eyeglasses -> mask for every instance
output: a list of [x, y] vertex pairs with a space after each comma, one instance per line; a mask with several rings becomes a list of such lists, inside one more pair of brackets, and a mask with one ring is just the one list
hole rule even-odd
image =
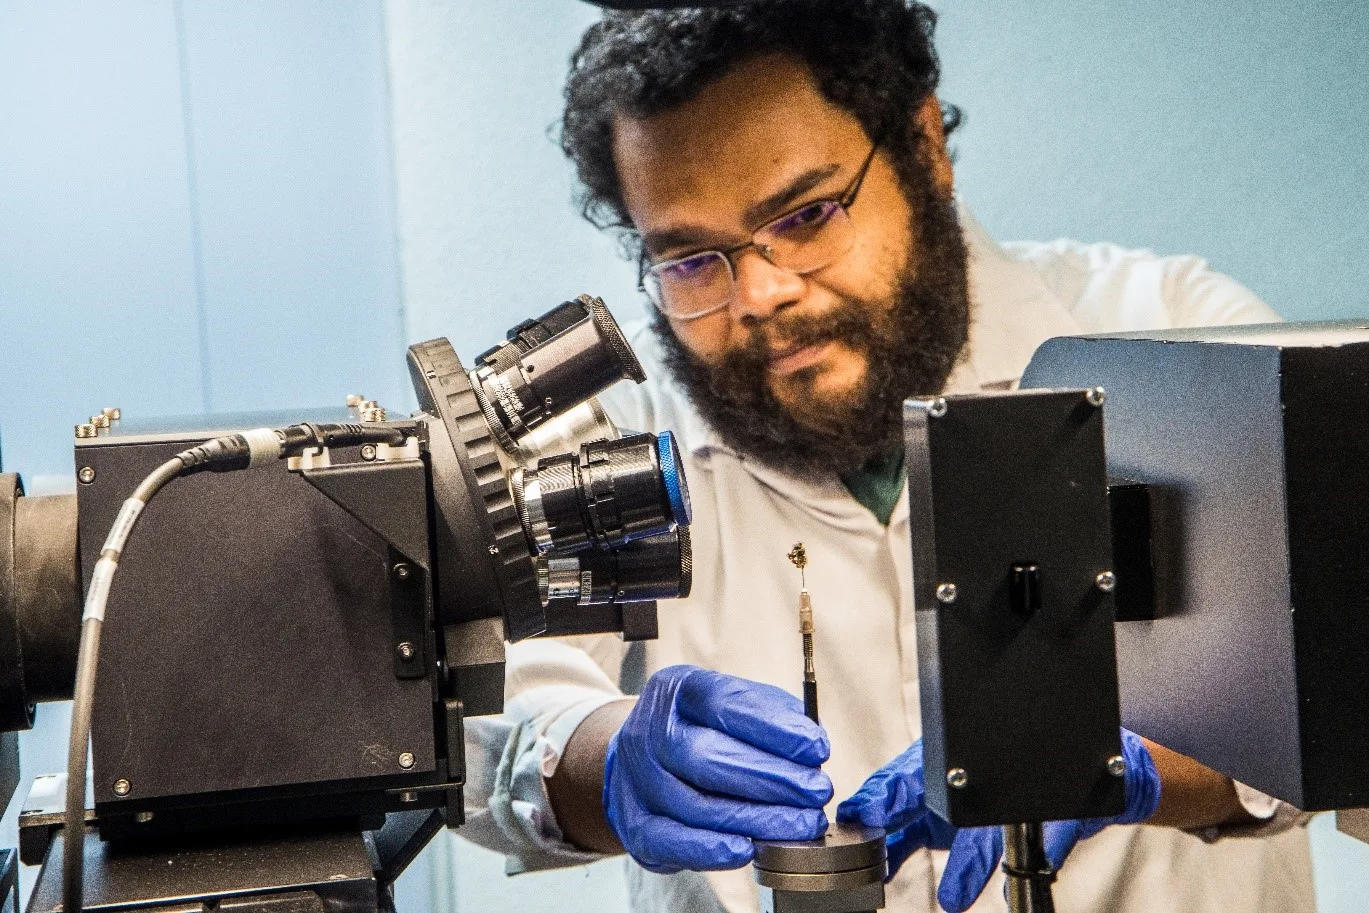
[[648, 266], [644, 255], [639, 286], [662, 314], [682, 321], [706, 316], [729, 305], [735, 293], [735, 255], [753, 246], [767, 261], [782, 269], [801, 275], [823, 268], [847, 253], [854, 245], [855, 233], [848, 211], [854, 202], [881, 141], [877, 139], [848, 187], [836, 198], [811, 201], [757, 228], [749, 241], [724, 250], [707, 250]]

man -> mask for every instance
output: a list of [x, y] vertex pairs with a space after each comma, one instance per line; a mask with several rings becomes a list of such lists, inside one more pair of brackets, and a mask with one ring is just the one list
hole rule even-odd
[[[505, 716], [470, 722], [471, 823], [463, 833], [509, 854], [511, 872], [581, 862], [627, 849], [633, 910], [754, 910], [750, 839], [812, 839], [826, 827], [825, 809], [890, 831], [889, 910], [1002, 909], [994, 830], [956, 830], [925, 809], [906, 499], [902, 486], [901, 403], [908, 395], [1011, 389], [1040, 341], [1079, 332], [1277, 320], [1252, 294], [1191, 258], [1162, 259], [1105, 245], [996, 245], [956, 202], [945, 136], [958, 119], [937, 101], [932, 12], [907, 0], [771, 0], [723, 10], [609, 14], [587, 33], [571, 67], [562, 140], [585, 188], [585, 214], [599, 226], [618, 230], [642, 266], [643, 286], [657, 316], [633, 338], [653, 380], [608, 401], [623, 428], [674, 429], [682, 441], [694, 503], [694, 595], [661, 609], [661, 639], [645, 646], [646, 687], [635, 704], [618, 691], [623, 646], [611, 637], [511, 647]], [[1127, 812], [1116, 820], [1051, 824], [1048, 841], [1061, 911], [1311, 911], [1311, 875], [1305, 834], [1291, 810], [1192, 761], [1125, 733]], [[791, 693], [801, 677], [794, 629], [796, 574], [783, 559], [793, 541], [805, 542], [817, 622], [824, 728], [808, 722]]]

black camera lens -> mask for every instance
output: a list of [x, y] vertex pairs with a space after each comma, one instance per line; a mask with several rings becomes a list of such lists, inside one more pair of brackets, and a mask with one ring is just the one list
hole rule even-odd
[[478, 356], [472, 379], [486, 417], [508, 450], [513, 442], [540, 424], [593, 397], [621, 379], [645, 380], [643, 370], [617, 323], [600, 299], [584, 296], [561, 305], [536, 320], [525, 321], [509, 331], [508, 341]]
[[568, 599], [582, 605], [593, 605], [681, 598], [688, 596], [692, 587], [692, 556], [688, 526], [681, 525], [674, 531], [632, 542], [618, 549], [592, 549], [567, 557], [545, 557], [539, 559], [539, 585], [543, 603], [556, 599]]
[[690, 506], [678, 449], [672, 434], [664, 431], [661, 435], [637, 434], [617, 440], [597, 441], [582, 445], [578, 454], [564, 454], [542, 459], [535, 470], [526, 470], [515, 488], [528, 535], [539, 553], [572, 554], [591, 547], [620, 548], [630, 542], [667, 533], [690, 522]]

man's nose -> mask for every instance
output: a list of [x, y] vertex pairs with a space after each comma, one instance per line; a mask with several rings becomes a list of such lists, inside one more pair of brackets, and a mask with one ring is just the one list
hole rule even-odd
[[740, 252], [734, 261], [735, 287], [731, 308], [734, 318], [745, 324], [767, 320], [780, 310], [800, 300], [807, 285], [802, 276], [774, 265], [754, 247]]

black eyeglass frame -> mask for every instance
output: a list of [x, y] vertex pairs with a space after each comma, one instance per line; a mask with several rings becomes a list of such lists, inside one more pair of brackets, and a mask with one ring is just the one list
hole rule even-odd
[[[703, 249], [657, 263], [650, 263], [644, 249], [640, 254], [638, 290], [647, 296], [654, 308], [667, 317], [673, 316], [665, 311], [647, 289], [645, 280], [649, 272], [657, 268], [670, 266], [701, 255], [712, 254], [719, 255], [726, 261], [734, 284], [736, 280], [735, 255], [753, 246], [771, 263], [768, 245], [757, 242], [755, 234], [808, 208], [823, 203], [831, 202], [840, 207], [847, 216], [857, 197], [876, 154], [882, 144], [883, 136], [874, 139], [870, 150], [850, 182], [839, 196], [814, 199], [794, 207], [768, 220], [753, 231], [752, 239], [726, 249]], [[675, 317], [681, 320], [693, 320], [715, 313], [730, 304], [730, 298], [709, 309], [684, 317]], [[813, 267], [797, 274], [802, 275], [831, 264], [829, 263]]]

